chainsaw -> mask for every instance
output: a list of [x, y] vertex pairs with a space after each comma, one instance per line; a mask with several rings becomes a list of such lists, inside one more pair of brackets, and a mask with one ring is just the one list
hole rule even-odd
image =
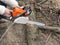
[[32, 11], [30, 7], [25, 7], [23, 8], [17, 7], [13, 9], [13, 12], [11, 12], [11, 16], [7, 18], [5, 18], [15, 23], [26, 24], [32, 24], [40, 26], [45, 26], [45, 24], [43, 23], [38, 22], [29, 20], [28, 16], [30, 15]]

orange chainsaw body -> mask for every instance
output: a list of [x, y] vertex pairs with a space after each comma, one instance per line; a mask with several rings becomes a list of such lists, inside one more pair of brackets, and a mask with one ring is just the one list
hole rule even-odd
[[15, 7], [17, 8], [14, 8], [12, 13], [12, 17], [16, 17], [22, 14], [26, 13], [26, 10], [24, 10], [21, 8]]

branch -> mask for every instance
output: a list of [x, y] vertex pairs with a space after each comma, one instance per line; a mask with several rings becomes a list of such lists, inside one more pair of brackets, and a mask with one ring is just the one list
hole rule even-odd
[[48, 26], [39, 26], [40, 29], [51, 30], [56, 32], [60, 32], [60, 27], [56, 27]]

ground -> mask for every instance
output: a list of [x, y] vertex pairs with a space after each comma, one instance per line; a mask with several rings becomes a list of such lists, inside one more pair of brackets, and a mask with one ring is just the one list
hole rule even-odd
[[[15, 24], [12, 26], [9, 31], [6, 33], [6, 35], [3, 37], [3, 39], [0, 41], [0, 45], [34, 45], [35, 42], [35, 45], [60, 45], [60, 33], [57, 33], [53, 31], [50, 31], [50, 30], [44, 30], [44, 29], [37, 28], [37, 30], [35, 30], [35, 28], [34, 29], [32, 29], [33, 27], [28, 27], [29, 29], [28, 30], [26, 25], [21, 25], [21, 24]], [[55, 6], [56, 3], [53, 0], [49, 0], [45, 2], [43, 4], [39, 2], [40, 0], [37, 1], [37, 0], [36, 0], [36, 2], [35, 2], [35, 8], [34, 8], [36, 12], [36, 21], [42, 22], [45, 23], [46, 25], [48, 25], [48, 26], [55, 26], [55, 27], [59, 27], [60, 26], [60, 14], [58, 13], [60, 9], [59, 8], [57, 8]], [[8, 28], [8, 26], [10, 26], [11, 24], [10, 22], [4, 22], [4, 23], [0, 23], [0, 37], [3, 35], [7, 28]], [[33, 37], [31, 38], [31, 36]], [[30, 28], [32, 28], [30, 29]], [[34, 32], [34, 31], [36, 31]], [[35, 33], [33, 34], [33, 33]], [[34, 35], [34, 34], [36, 34]], [[33, 33], [32, 33], [33, 32]], [[31, 42], [32, 41], [32, 42]], [[30, 43], [29, 43], [30, 42]]]

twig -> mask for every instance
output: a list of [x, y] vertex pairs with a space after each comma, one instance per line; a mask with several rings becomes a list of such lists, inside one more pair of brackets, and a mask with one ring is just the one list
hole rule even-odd
[[52, 34], [52, 32], [51, 32], [48, 37], [45, 44], [46, 45], [50, 38]]

